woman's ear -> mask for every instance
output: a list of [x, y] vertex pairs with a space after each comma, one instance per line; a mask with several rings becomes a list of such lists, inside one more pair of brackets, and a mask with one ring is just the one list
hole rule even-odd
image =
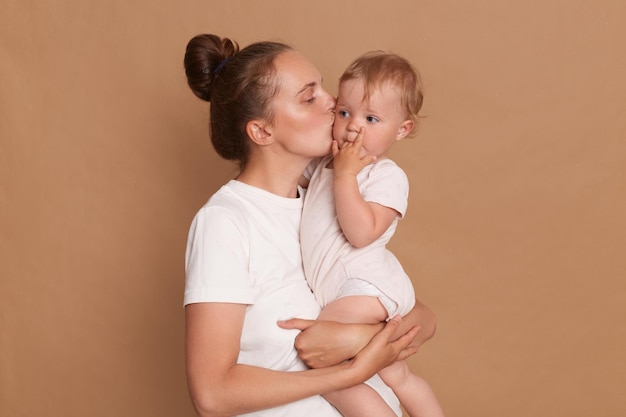
[[410, 134], [413, 131], [414, 127], [414, 122], [411, 120], [407, 119], [401, 124], [398, 130], [398, 132], [396, 140], [400, 140], [404, 138]]
[[266, 122], [259, 120], [250, 120], [246, 125], [246, 131], [250, 139], [255, 143], [259, 145], [265, 145], [270, 144], [272, 139], [271, 134], [268, 130]]

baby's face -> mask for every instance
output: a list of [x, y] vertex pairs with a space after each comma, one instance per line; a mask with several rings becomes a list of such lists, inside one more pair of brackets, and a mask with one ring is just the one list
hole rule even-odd
[[401, 105], [400, 95], [396, 90], [386, 85], [369, 90], [369, 100], [363, 100], [365, 93], [365, 86], [363, 80], [359, 78], [342, 82], [339, 87], [336, 109], [336, 114], [333, 131], [333, 136], [340, 146], [347, 141], [354, 141], [360, 128], [365, 127], [361, 157], [368, 155], [375, 155], [378, 159], [386, 157], [389, 150], [394, 143], [407, 135], [413, 127], [413, 122], [405, 118], [405, 113]]

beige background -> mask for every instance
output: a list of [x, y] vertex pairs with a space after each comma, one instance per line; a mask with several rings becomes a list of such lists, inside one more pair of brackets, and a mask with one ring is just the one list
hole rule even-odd
[[412, 184], [409, 210], [392, 245], [414, 281], [419, 297], [434, 309], [439, 319], [438, 335], [411, 360], [412, 368], [431, 381], [449, 417], [626, 416], [626, 76], [626, 3], [619, 0], [555, 1], [269, 1], [32, 1], [0, 0], [0, 415], [5, 417], [192, 416], [183, 372], [183, 257], [188, 227], [194, 212], [235, 170], [212, 152], [207, 135], [207, 106], [193, 96], [186, 85], [181, 61], [186, 43], [196, 33], [212, 32], [233, 37], [243, 45], [256, 40], [282, 40], [295, 46], [318, 64], [333, 94], [341, 71], [357, 55], [370, 49], [389, 49], [406, 56], [420, 68], [426, 85], [425, 118], [418, 137], [398, 144], [393, 156], [406, 169]]

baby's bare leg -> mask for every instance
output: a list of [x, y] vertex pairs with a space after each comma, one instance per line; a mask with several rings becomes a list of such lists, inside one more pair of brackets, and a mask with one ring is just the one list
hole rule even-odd
[[[360, 417], [364, 416], [397, 417], [395, 413], [375, 390], [366, 384], [360, 384], [356, 386], [324, 395], [327, 400], [340, 411], [344, 417]], [[319, 315], [318, 319], [337, 321], [345, 323], [377, 323], [385, 320], [388, 314], [376, 297], [365, 296], [349, 296], [340, 298], [328, 304]]]
[[391, 387], [410, 417], [443, 417], [444, 414], [429, 384], [422, 378], [411, 372], [405, 361], [399, 361], [380, 371], [379, 375], [388, 386]]
[[367, 296], [346, 296], [333, 301], [326, 306], [319, 315], [318, 319], [325, 320], [338, 321], [344, 323], [378, 323], [386, 321], [388, 314], [378, 298]]

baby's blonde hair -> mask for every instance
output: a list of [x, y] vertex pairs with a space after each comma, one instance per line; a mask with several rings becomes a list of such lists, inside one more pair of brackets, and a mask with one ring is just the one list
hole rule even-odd
[[369, 100], [370, 91], [388, 84], [400, 94], [401, 104], [405, 111], [405, 117], [417, 124], [423, 101], [423, 89], [420, 74], [405, 58], [393, 53], [381, 51], [371, 51], [360, 56], [351, 63], [339, 79], [340, 83], [350, 80], [362, 78], [364, 82], [365, 94], [363, 101]]

